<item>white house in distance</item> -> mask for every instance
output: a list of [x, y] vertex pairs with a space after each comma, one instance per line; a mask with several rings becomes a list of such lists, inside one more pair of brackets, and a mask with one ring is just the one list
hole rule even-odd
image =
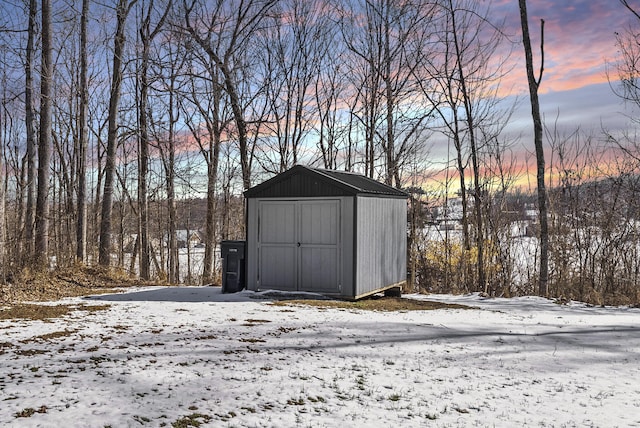
[[[176, 237], [177, 243], [179, 248], [193, 248], [198, 246], [203, 243], [203, 238], [199, 231], [195, 230], [180, 229], [176, 231]], [[168, 236], [165, 241], [168, 242]]]

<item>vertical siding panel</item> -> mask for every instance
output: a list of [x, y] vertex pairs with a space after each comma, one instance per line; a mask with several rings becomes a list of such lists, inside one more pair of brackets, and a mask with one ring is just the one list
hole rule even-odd
[[339, 239], [340, 207], [340, 200], [334, 199], [316, 199], [314, 200], [302, 200], [298, 202], [301, 225], [298, 241], [300, 260], [300, 281], [298, 289], [303, 291], [318, 292], [333, 294], [339, 293], [340, 243]]
[[355, 271], [354, 248], [355, 248], [354, 225], [354, 205], [355, 197], [341, 197], [340, 225], [341, 229], [340, 240], [341, 253], [340, 254], [341, 274], [339, 279], [341, 290], [341, 296], [350, 298], [355, 296], [355, 282], [354, 284]]
[[258, 203], [259, 219], [259, 227], [258, 238], [259, 242], [258, 257], [258, 280], [260, 289], [272, 288], [284, 290], [296, 290], [298, 286], [298, 266], [299, 260], [298, 256], [299, 238], [297, 231], [299, 214], [297, 201], [281, 201], [263, 200]]
[[357, 251], [356, 262], [357, 276], [356, 296], [367, 293], [406, 280], [406, 201], [401, 199], [365, 197], [359, 197], [357, 203], [357, 235], [356, 239]]
[[246, 237], [247, 241], [246, 248], [246, 273], [247, 289], [256, 291], [257, 287], [257, 270], [258, 266], [257, 261], [257, 254], [258, 250], [257, 245], [257, 208], [258, 200], [254, 198], [249, 198], [247, 201], [247, 226]]

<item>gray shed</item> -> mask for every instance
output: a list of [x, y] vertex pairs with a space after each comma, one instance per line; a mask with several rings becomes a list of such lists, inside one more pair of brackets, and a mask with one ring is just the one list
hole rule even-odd
[[407, 193], [358, 174], [312, 168], [298, 165], [246, 191], [247, 210], [246, 280], [248, 289], [257, 291], [268, 289], [313, 292], [341, 298], [356, 299], [402, 285], [406, 280], [406, 255]]

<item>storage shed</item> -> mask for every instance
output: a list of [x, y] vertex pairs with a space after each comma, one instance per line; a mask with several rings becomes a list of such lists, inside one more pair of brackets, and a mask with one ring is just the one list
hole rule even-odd
[[374, 293], [401, 286], [406, 280], [406, 257], [407, 193], [358, 174], [332, 170], [317, 169], [298, 165], [244, 192], [247, 201], [247, 218], [246, 277], [247, 288], [255, 291], [268, 289], [313, 292], [346, 299], [357, 299]]

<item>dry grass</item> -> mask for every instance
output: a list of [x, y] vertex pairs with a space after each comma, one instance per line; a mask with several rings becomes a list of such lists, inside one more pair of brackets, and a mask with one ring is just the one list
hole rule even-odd
[[0, 320], [16, 319], [37, 320], [41, 320], [45, 321], [49, 319], [63, 317], [75, 311], [80, 311], [95, 312], [109, 309], [110, 305], [45, 305], [17, 303], [5, 307], [0, 309]]
[[274, 302], [272, 304], [278, 306], [306, 305], [321, 308], [353, 309], [375, 311], [405, 311], [447, 309], [469, 309], [468, 306], [420, 300], [408, 299], [396, 297], [380, 297], [374, 296], [369, 298], [356, 301], [324, 300], [290, 300]]
[[14, 319], [45, 320], [62, 317], [74, 311], [83, 311], [94, 312], [108, 309], [110, 305], [70, 305], [66, 304], [54, 305], [43, 305], [23, 302], [37, 302], [54, 301], [67, 297], [116, 292], [114, 284], [129, 286], [138, 284], [129, 279], [122, 279], [118, 272], [84, 267], [76, 267], [41, 273], [25, 270], [13, 279], [12, 283], [0, 286], [0, 320]]
[[117, 288], [148, 285], [159, 285], [155, 283], [147, 283], [132, 277], [126, 272], [114, 268], [109, 269], [98, 267], [89, 267], [77, 265], [71, 267], [58, 269], [51, 272], [33, 272], [26, 269], [14, 276], [5, 284], [0, 284], [0, 304], [7, 303], [46, 301], [53, 301], [68, 297], [72, 297], [119, 292]]

